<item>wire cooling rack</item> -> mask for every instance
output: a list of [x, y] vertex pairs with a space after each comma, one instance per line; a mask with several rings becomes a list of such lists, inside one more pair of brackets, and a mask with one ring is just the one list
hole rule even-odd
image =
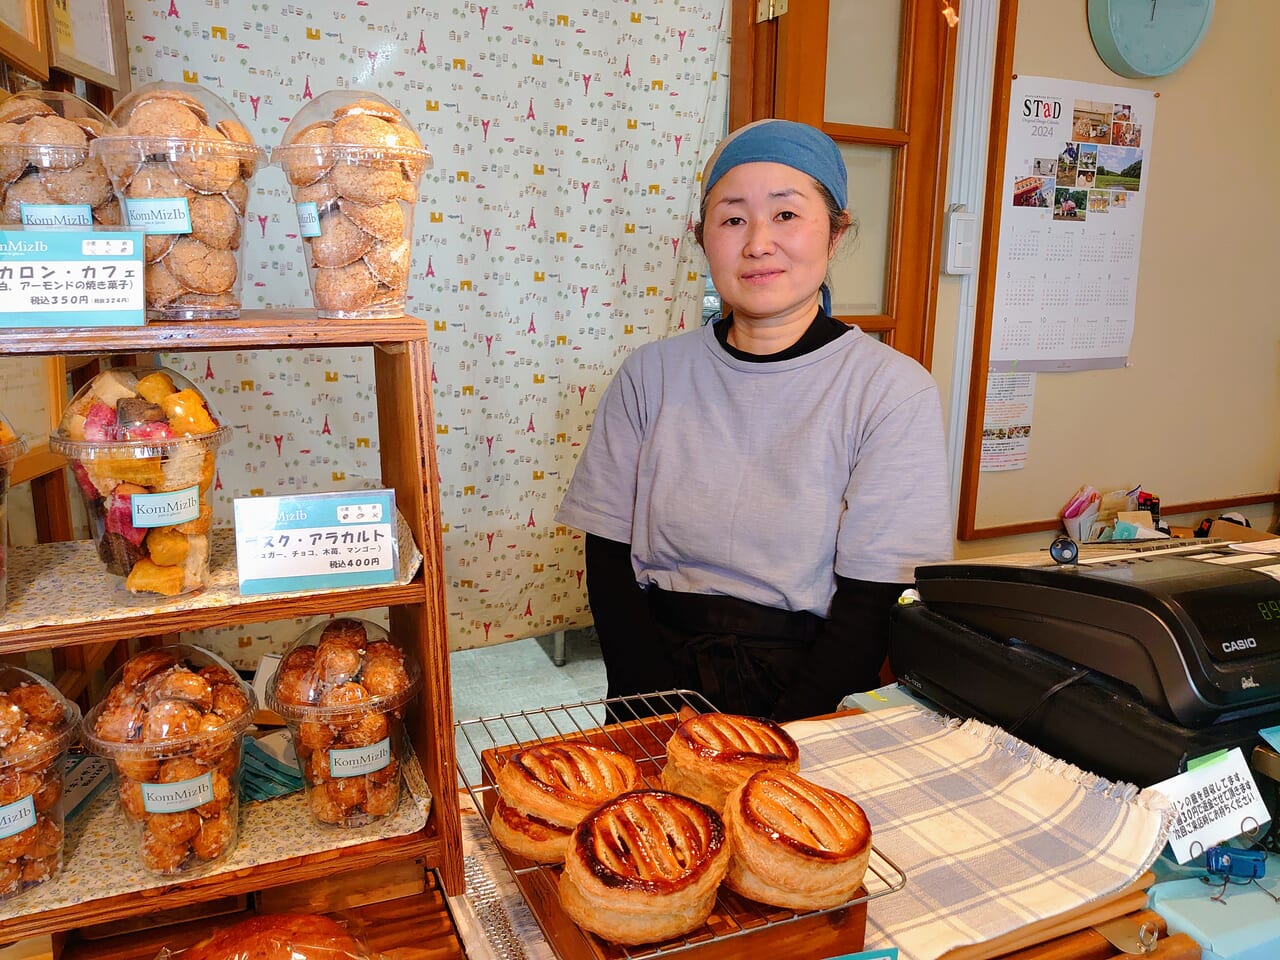
[[[666, 758], [666, 742], [686, 717], [716, 710], [704, 697], [691, 691], [669, 690], [645, 695], [589, 701], [456, 722], [460, 769], [478, 771], [462, 780], [487, 828], [497, 796], [493, 776], [504, 755], [520, 747], [557, 740], [586, 740], [624, 752], [635, 759], [648, 786], [661, 789], [659, 777]], [[530, 910], [558, 955], [576, 960], [638, 960], [703, 949], [718, 956], [730, 939], [751, 935], [752, 941], [739, 945], [741, 950], [767, 949], [773, 931], [817, 918], [827, 927], [836, 915], [904, 888], [906, 874], [873, 845], [864, 882], [864, 893], [836, 907], [813, 911], [796, 911], [760, 904], [740, 896], [721, 886], [709, 924], [683, 938], [633, 947], [609, 943], [575, 928], [566, 936], [567, 918], [560, 912], [554, 894], [561, 866], [536, 863], [497, 847], [516, 880]]]

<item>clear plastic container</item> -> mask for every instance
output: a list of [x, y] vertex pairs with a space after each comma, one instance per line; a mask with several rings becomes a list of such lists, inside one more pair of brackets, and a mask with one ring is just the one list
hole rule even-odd
[[212, 524], [211, 489], [215, 475], [217, 450], [230, 437], [230, 428], [221, 425], [203, 394], [187, 378], [170, 368], [118, 367], [100, 373], [77, 393], [65, 410], [59, 426], [50, 437], [50, 449], [68, 457], [90, 519], [99, 557], [130, 593], [141, 597], [169, 597], [197, 591], [209, 582], [209, 534]]
[[342, 618], [314, 624], [293, 642], [267, 686], [267, 706], [284, 718], [289, 726], [311, 813], [317, 823], [345, 828], [364, 825], [394, 812], [399, 802], [403, 718], [406, 706], [418, 690], [422, 676], [417, 661], [379, 625], [356, 618]]
[[72, 93], [30, 89], [0, 102], [0, 221], [10, 228], [28, 228], [104, 225], [118, 226], [122, 221], [114, 188], [101, 161], [91, 155], [91, 144], [114, 128], [109, 118], [91, 104]]
[[64, 759], [66, 752], [79, 733], [80, 708], [64, 698], [52, 684], [32, 672], [10, 665], [0, 665], [0, 901], [54, 877], [62, 865], [64, 812], [62, 806]]
[[400, 111], [375, 93], [332, 89], [312, 99], [291, 119], [280, 145], [272, 148], [272, 162], [282, 168], [291, 187], [303, 239], [314, 303], [320, 317], [354, 319], [400, 316], [405, 312], [411, 261], [413, 216], [421, 174], [432, 166], [432, 156]]
[[132, 91], [111, 113], [116, 129], [92, 142], [91, 154], [101, 160], [123, 204], [129, 228], [146, 232], [145, 296], [148, 318], [171, 321], [239, 317], [243, 276], [243, 232], [249, 191], [248, 185], [266, 155], [226, 102], [201, 85], [155, 82]]
[[13, 462], [27, 450], [27, 444], [24, 438], [17, 434], [5, 416], [0, 412], [0, 614], [4, 611], [7, 600], [8, 530], [7, 494]]
[[128, 821], [135, 829], [140, 859], [148, 870], [165, 875], [186, 872], [223, 858], [236, 844], [239, 833], [239, 773], [243, 735], [257, 707], [253, 690], [220, 657], [199, 647], [178, 644], [146, 650], [129, 659], [110, 679], [105, 697], [87, 711], [82, 734], [88, 749], [110, 761], [117, 798]]

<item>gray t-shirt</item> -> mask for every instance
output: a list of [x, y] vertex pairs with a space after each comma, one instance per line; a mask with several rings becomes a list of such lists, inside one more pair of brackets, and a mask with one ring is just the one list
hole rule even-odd
[[734, 596], [772, 607], [828, 615], [836, 576], [881, 582], [911, 582], [918, 564], [950, 559], [953, 541], [941, 412], [936, 383], [918, 363], [856, 329], [801, 357], [773, 362], [745, 362], [726, 353], [710, 325], [641, 346], [626, 358], [601, 399], [588, 439], [556, 521], [614, 541], [629, 542], [638, 582], [680, 592]]

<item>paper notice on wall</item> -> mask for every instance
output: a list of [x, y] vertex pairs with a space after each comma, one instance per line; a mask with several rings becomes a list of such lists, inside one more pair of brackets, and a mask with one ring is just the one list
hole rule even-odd
[[1019, 76], [1011, 84], [990, 352], [991, 369], [1055, 371], [1124, 367], [1134, 328], [1141, 236], [1154, 132], [1155, 92], [1051, 78]]
[[992, 472], [1022, 469], [1025, 465], [1031, 437], [1036, 374], [1029, 372], [1013, 373], [992, 373], [988, 374], [980, 465], [980, 470]]

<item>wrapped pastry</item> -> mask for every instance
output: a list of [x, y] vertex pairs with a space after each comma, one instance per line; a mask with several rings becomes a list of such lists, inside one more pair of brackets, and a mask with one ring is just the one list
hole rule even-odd
[[111, 760], [116, 795], [126, 816], [137, 830], [140, 858], [147, 869], [162, 874], [177, 874], [223, 857], [234, 845], [238, 835], [238, 786], [242, 738], [257, 706], [253, 691], [223, 660], [199, 647], [177, 644], [141, 652], [129, 660], [111, 679], [105, 696], [85, 716], [84, 739], [91, 750]]
[[417, 662], [376, 623], [345, 617], [316, 624], [303, 633], [289, 648], [267, 686], [267, 706], [288, 722], [313, 819], [319, 823], [339, 827], [357, 827], [393, 813], [398, 805], [403, 743], [402, 727], [405, 709], [420, 685], [420, 671]]

